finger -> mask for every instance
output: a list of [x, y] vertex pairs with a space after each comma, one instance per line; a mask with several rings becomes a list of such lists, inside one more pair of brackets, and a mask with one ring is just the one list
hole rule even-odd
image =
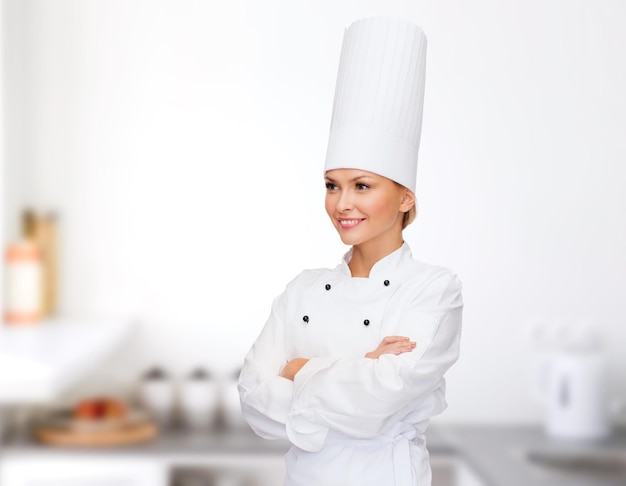
[[384, 343], [389, 344], [402, 341], [408, 341], [409, 339], [408, 337], [402, 336], [386, 336], [383, 340]]
[[400, 354], [410, 352], [414, 350], [416, 346], [415, 343], [406, 343], [398, 347], [398, 350], [396, 354]]
[[407, 348], [405, 347], [407, 346], [395, 344], [397, 345], [391, 346], [389, 347], [386, 352], [390, 354], [394, 354], [397, 355], [406, 352]]

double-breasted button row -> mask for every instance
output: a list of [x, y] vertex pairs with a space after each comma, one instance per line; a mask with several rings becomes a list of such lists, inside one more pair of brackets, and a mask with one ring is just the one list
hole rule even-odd
[[[307, 323], [308, 325], [309, 320], [310, 320], [308, 315], [304, 315], [302, 319], [304, 323]], [[369, 319], [365, 319], [363, 322], [363, 323], [365, 326], [369, 326], [370, 322], [370, 320]]]
[[[324, 287], [326, 291], [330, 291], [332, 287], [331, 284], [327, 283]], [[303, 319], [304, 323], [308, 323], [309, 321], [309, 317], [308, 315], [304, 315], [302, 319]], [[363, 322], [363, 325], [368, 326], [370, 325], [370, 320], [366, 318]], [[386, 280], [383, 281], [384, 286], [388, 286], [390, 285], [390, 281], [386, 279]]]
[[[332, 288], [330, 284], [326, 283], [328, 284], [325, 284], [325, 290], [329, 291]], [[390, 285], [390, 281], [388, 280], [384, 280], [383, 284], [385, 285], [383, 286], [388, 286]]]

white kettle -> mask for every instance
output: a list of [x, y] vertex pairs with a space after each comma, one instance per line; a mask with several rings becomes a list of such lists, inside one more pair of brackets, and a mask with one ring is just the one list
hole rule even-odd
[[608, 395], [607, 364], [604, 354], [597, 350], [571, 351], [561, 350], [547, 353], [538, 361], [536, 380], [536, 391], [546, 407], [546, 430], [549, 436], [562, 439], [591, 440], [604, 438], [610, 434], [610, 415]]

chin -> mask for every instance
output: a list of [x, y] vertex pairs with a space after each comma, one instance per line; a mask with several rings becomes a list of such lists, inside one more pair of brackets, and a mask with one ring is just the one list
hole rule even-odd
[[353, 236], [340, 233], [339, 234], [340, 238], [342, 242], [346, 245], [352, 246], [356, 245], [360, 243], [360, 239], [358, 238], [353, 237]]

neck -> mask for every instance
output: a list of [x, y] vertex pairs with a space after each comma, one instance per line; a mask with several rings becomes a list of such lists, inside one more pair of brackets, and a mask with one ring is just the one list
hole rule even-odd
[[352, 247], [352, 256], [349, 265], [352, 277], [368, 278], [372, 268], [378, 261], [400, 248], [403, 244], [402, 234], [392, 241], [384, 242], [387, 244], [378, 244], [375, 242], [366, 242]]

